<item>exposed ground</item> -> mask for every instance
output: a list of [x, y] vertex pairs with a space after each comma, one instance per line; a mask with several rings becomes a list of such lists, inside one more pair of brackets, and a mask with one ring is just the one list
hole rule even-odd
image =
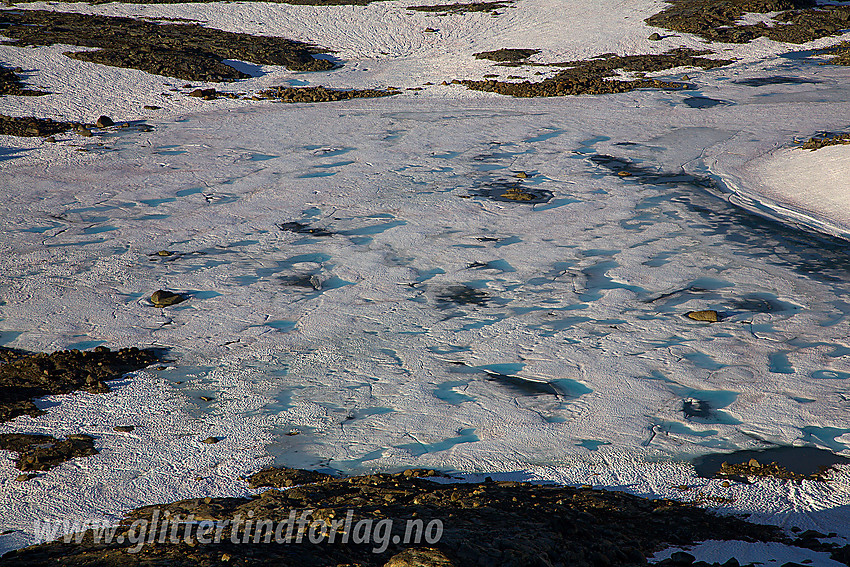
[[498, 62], [522, 62], [534, 55], [540, 52], [540, 50], [534, 49], [503, 48], [501, 49], [484, 52], [476, 53], [475, 57], [479, 59], [485, 59]]
[[6, 95], [23, 96], [39, 96], [47, 93], [36, 90], [28, 89], [24, 87], [18, 74], [23, 70], [17, 69], [10, 69], [0, 65], [0, 96]]
[[157, 353], [149, 349], [142, 350], [135, 347], [112, 351], [105, 347], [97, 347], [92, 351], [58, 351], [51, 354], [26, 352], [0, 347], [0, 403], [0, 423], [11, 420], [20, 415], [38, 415], [42, 413], [31, 400], [51, 394], [64, 394], [79, 390], [97, 393], [110, 391], [105, 382], [119, 378], [126, 373], [146, 367], [159, 359]]
[[843, 145], [850, 144], [850, 133], [824, 133], [813, 136], [801, 144], [799, 148], [813, 151], [825, 147], [835, 145]]
[[[15, 466], [22, 471], [45, 471], [73, 458], [89, 456], [99, 453], [93, 444], [93, 437], [83, 434], [76, 434], [70, 435], [63, 441], [47, 435], [9, 433], [11, 434], [0, 434], [0, 449], [10, 451], [17, 452], [18, 456], [15, 460]], [[19, 481], [27, 478], [19, 477]]]
[[[777, 527], [749, 523], [735, 517], [719, 516], [701, 508], [668, 500], [649, 500], [625, 493], [560, 486], [544, 486], [517, 482], [437, 483], [422, 477], [440, 473], [419, 470], [336, 479], [309, 472], [284, 469], [278, 472], [264, 471], [249, 479], [252, 485], [269, 485], [277, 473], [280, 487], [303, 481], [315, 482], [283, 491], [270, 489], [252, 498], [204, 498], [140, 508], [128, 514], [117, 533], [130, 536], [132, 522], [168, 515], [178, 523], [192, 513], [196, 522], [185, 531], [187, 524], [179, 524], [178, 534], [197, 535], [197, 520], [232, 521], [236, 518], [285, 522], [292, 511], [312, 510], [309, 521], [341, 519], [353, 509], [352, 525], [362, 520], [394, 519], [393, 534], [403, 535], [407, 520], [442, 521], [444, 530], [439, 541], [419, 553], [432, 558], [432, 563], [401, 562], [397, 555], [406, 549], [428, 545], [389, 541], [386, 549], [375, 553], [376, 543], [309, 543], [307, 535], [298, 543], [264, 543], [265, 531], [256, 543], [232, 544], [233, 524], [225, 526], [221, 543], [169, 542], [147, 544], [136, 554], [127, 553], [131, 543], [95, 543], [91, 531], [80, 544], [49, 543], [17, 551], [3, 558], [8, 566], [69, 565], [168, 565], [200, 567], [210, 565], [343, 565], [378, 566], [382, 565], [555, 566], [643, 565], [649, 555], [671, 545], [685, 545], [706, 539], [793, 542]], [[344, 526], [341, 520], [334, 530], [341, 539]], [[236, 532], [238, 540], [244, 537], [244, 523]]]
[[[647, 24], [672, 31], [694, 34], [712, 42], [746, 43], [761, 36], [777, 41], [799, 44], [836, 34], [850, 26], [850, 6], [816, 6], [814, 0], [672, 0], [669, 7], [645, 20]], [[774, 19], [775, 25], [739, 23], [740, 18], [748, 13], [765, 13], [780, 12]]]
[[724, 462], [717, 476], [731, 478], [752, 476], [777, 478], [785, 480], [793, 480], [799, 482], [806, 479], [824, 481], [823, 474], [805, 475], [795, 473], [776, 463], [759, 463], [756, 459], [752, 459], [748, 463], [742, 464], [732, 464]]
[[[828, 64], [843, 65], [847, 66], [850, 65], [850, 42], [845, 41], [835, 45], [822, 51], [822, 53], [827, 54], [832, 56], [827, 61]], [[850, 23], [848, 23], [848, 27], [850, 27]]]
[[[266, 1], [296, 5], [327, 6], [350, 5], [365, 5], [374, 2], [383, 0], [246, 0], [249, 1], [264, 2]], [[214, 2], [219, 0], [147, 0], [145, 4], [169, 4], [190, 2], [195, 3], [199, 3]], [[137, 0], [68, 0], [71, 2], [84, 2], [92, 4], [100, 4], [109, 3], [114, 1], [130, 3], [135, 3]], [[15, 3], [25, 3], [39, 1], [37, 0], [14, 0]]]
[[371, 98], [389, 96], [401, 93], [397, 91], [368, 89], [360, 90], [351, 90], [329, 89], [322, 86], [312, 87], [299, 87], [278, 86], [259, 92], [256, 97], [278, 100], [284, 102], [324, 102], [346, 100], [357, 98]]
[[73, 122], [55, 121], [51, 119], [45, 119], [34, 117], [16, 117], [0, 115], [0, 135], [8, 135], [24, 137], [49, 136], [71, 130], [79, 125]]
[[612, 79], [620, 71], [636, 73], [656, 72], [677, 67], [695, 67], [709, 69], [729, 64], [732, 60], [712, 59], [700, 56], [710, 53], [706, 51], [697, 51], [685, 48], [679, 48], [661, 54], [620, 56], [608, 54], [589, 60], [558, 63], [553, 66], [568, 67], [556, 75], [538, 82], [510, 82], [491, 80], [465, 80], [459, 82], [471, 89], [493, 92], [518, 97], [539, 97], [590, 94], [604, 94], [626, 92], [641, 88], [670, 89], [676, 90], [688, 87], [683, 83], [640, 78], [632, 80]]
[[509, 7], [513, 3], [510, 1], [492, 1], [490, 2], [481, 2], [463, 3], [441, 4], [432, 5], [410, 6], [406, 9], [417, 11], [450, 14], [461, 14], [469, 12], [487, 12], [495, 14], [499, 10]]
[[311, 56], [325, 51], [315, 46], [278, 37], [256, 36], [207, 28], [197, 24], [160, 24], [131, 18], [32, 10], [15, 11], [3, 10], [0, 14], [0, 32], [12, 39], [11, 44], [20, 46], [64, 44], [97, 49], [90, 51], [65, 53], [71, 58], [119, 67], [132, 68], [155, 74], [188, 80], [220, 82], [247, 78], [247, 75], [221, 62], [225, 59], [238, 59], [261, 65], [281, 65], [295, 71], [320, 71], [333, 68], [334, 64], [330, 61]]

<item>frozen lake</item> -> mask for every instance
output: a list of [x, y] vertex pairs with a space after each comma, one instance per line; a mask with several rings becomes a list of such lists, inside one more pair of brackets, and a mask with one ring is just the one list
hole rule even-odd
[[[751, 512], [758, 519], [849, 534], [846, 468], [829, 485], [770, 482], [729, 487], [696, 477], [689, 459], [720, 451], [806, 444], [850, 456], [847, 386], [850, 378], [850, 263], [847, 242], [799, 227], [846, 235], [847, 222], [837, 214], [826, 228], [820, 212], [787, 209], [748, 190], [748, 176], [772, 170], [772, 152], [791, 152], [792, 139], [845, 125], [850, 103], [847, 70], [797, 58], [777, 57], [701, 73], [694, 89], [680, 92], [640, 91], [609, 96], [522, 100], [490, 95], [450, 98], [412, 95], [317, 105], [263, 104], [184, 114], [143, 133], [132, 128], [96, 136], [83, 156], [52, 164], [10, 152], [0, 172], [0, 184], [14, 188], [1, 203], [2, 344], [41, 351], [69, 348], [158, 346], [170, 348], [169, 363], [117, 382], [111, 394], [58, 396], [41, 402], [50, 412], [1, 424], [0, 432], [90, 433], [102, 453], [68, 463], [35, 480], [17, 484], [10, 454], [0, 454], [2, 529], [21, 530], [0, 538], [0, 550], [20, 545], [35, 517], [110, 517], [138, 505], [189, 497], [246, 493], [240, 478], [270, 463], [344, 473], [420, 467], [608, 486], [646, 495], [677, 496], [675, 485], [693, 484], [706, 494], [730, 499], [721, 509]], [[162, 310], [147, 301], [157, 288], [181, 292], [190, 300]], [[720, 322], [693, 321], [685, 312], [715, 309]], [[111, 431], [117, 421], [137, 424], [132, 436]], [[213, 446], [199, 442], [210, 434], [223, 439]], [[797, 81], [754, 80], [793, 76]]]

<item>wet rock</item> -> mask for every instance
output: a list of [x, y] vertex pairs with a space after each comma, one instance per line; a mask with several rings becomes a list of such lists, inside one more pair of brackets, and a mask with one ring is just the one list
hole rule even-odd
[[113, 351], [101, 346], [91, 351], [68, 350], [48, 353], [33, 353], [0, 347], [0, 402], [0, 423], [24, 414], [36, 416], [42, 413], [30, 400], [50, 394], [63, 394], [78, 390], [99, 393], [110, 391], [105, 382], [119, 378], [126, 373], [146, 367], [159, 359], [159, 355], [153, 350], [141, 350], [135, 347]]
[[718, 476], [720, 477], [737, 478], [750, 476], [763, 477], [770, 477], [782, 479], [800, 481], [808, 477], [792, 473], [777, 463], [771, 463], [761, 464], [755, 459], [751, 459], [746, 464], [730, 464], [726, 462], [722, 463]]
[[115, 125], [112, 119], [108, 116], [102, 115], [97, 120], [95, 125], [99, 128], [105, 128], [110, 127]]
[[164, 290], [156, 290], [150, 298], [151, 303], [153, 303], [154, 307], [161, 308], [177, 304], [186, 300], [187, 298], [177, 293]]
[[518, 182], [514, 181], [502, 182], [503, 181], [487, 183], [482, 186], [471, 191], [473, 195], [487, 198], [496, 201], [518, 203], [530, 205], [545, 203], [549, 201], [553, 196], [552, 192], [548, 190], [535, 187], [528, 187]]
[[384, 567], [452, 567], [456, 566], [438, 549], [425, 547], [421, 548], [408, 549], [392, 557], [388, 562], [384, 564]]
[[689, 565], [693, 564], [696, 558], [691, 554], [682, 551], [679, 551], [672, 553], [670, 559], [674, 565]]
[[15, 460], [15, 466], [21, 471], [45, 471], [73, 458], [89, 456], [99, 453], [93, 444], [94, 437], [83, 434], [70, 435], [63, 441], [47, 435], [33, 434], [16, 434], [0, 434], [0, 449], [17, 452], [18, 456]]
[[692, 398], [690, 398], [683, 401], [683, 406], [682, 410], [685, 417], [691, 418], [695, 417], [698, 418], [706, 418], [710, 416], [711, 412], [711, 407], [709, 402]]
[[720, 319], [718, 312], [713, 310], [701, 310], [697, 311], [691, 311], [686, 313], [685, 315], [692, 320], [710, 322], [718, 322]]
[[283, 467], [263, 469], [247, 478], [250, 488], [270, 487], [277, 488], [283, 488], [297, 485], [310, 484], [334, 479], [331, 475], [319, 472]]
[[76, 130], [77, 134], [83, 137], [92, 137], [93, 134], [91, 130], [87, 128], [83, 127]]
[[285, 285], [317, 291], [320, 291], [322, 287], [322, 282], [321, 277], [317, 274], [305, 274], [301, 275], [283, 276], [280, 279]]
[[507, 200], [516, 201], [531, 201], [535, 200], [535, 195], [529, 192], [523, 190], [517, 187], [512, 187], [507, 189], [505, 193], [501, 194], [500, 197]]

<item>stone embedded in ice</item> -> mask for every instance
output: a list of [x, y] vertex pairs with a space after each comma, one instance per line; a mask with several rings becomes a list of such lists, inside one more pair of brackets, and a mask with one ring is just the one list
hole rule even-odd
[[699, 321], [714, 322], [718, 322], [720, 319], [718, 312], [713, 310], [701, 310], [699, 311], [693, 311], [686, 313], [687, 317], [693, 320]]

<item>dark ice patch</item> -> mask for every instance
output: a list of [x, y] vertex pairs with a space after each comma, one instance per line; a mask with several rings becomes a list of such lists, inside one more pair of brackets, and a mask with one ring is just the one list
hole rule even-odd
[[450, 286], [442, 293], [437, 296], [438, 301], [443, 304], [472, 305], [485, 306], [490, 299], [489, 295], [485, 292], [481, 290], [462, 285]]
[[325, 229], [312, 227], [308, 224], [295, 221], [276, 224], [281, 231], [283, 231], [320, 237], [333, 236], [334, 233]]
[[770, 76], [768, 77], [757, 77], [733, 81], [736, 84], [741, 84], [746, 86], [757, 87], [772, 85], [797, 84], [814, 84], [823, 82], [819, 80], [800, 78], [802, 77], [778, 76]]
[[705, 108], [709, 108], [720, 105], [728, 105], [729, 103], [724, 101], [701, 96], [699, 97], [688, 97], [682, 100], [683, 103], [691, 108], [695, 108], [700, 109]]
[[627, 159], [604, 154], [598, 154], [589, 157], [590, 161], [609, 170], [614, 174], [626, 180], [633, 179], [641, 183], [657, 185], [684, 184], [692, 184], [704, 187], [714, 187], [714, 182], [710, 177], [696, 176], [683, 172], [670, 172], [658, 171], [640, 165]]
[[683, 400], [682, 413], [688, 418], [706, 418], [710, 416], [712, 408], [708, 401], [691, 398]]

